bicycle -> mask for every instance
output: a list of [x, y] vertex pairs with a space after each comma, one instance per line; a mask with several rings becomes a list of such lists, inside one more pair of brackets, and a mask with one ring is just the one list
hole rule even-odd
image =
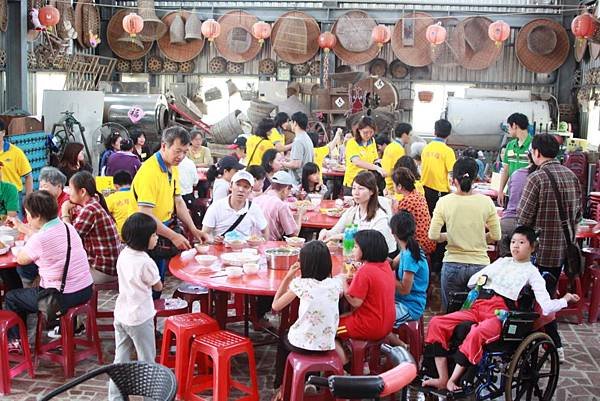
[[91, 156], [84, 133], [85, 133], [85, 128], [74, 116], [74, 112], [68, 111], [69, 110], [60, 113], [64, 116], [58, 122], [53, 125], [52, 131], [48, 139], [48, 145], [50, 149], [50, 157], [54, 156], [60, 158], [64, 152], [66, 145], [71, 142], [76, 142], [75, 131], [74, 132], [75, 126], [77, 126], [89, 161], [91, 160]]

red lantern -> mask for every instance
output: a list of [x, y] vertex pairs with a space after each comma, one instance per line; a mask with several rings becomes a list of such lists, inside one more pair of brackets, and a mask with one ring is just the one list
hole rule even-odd
[[446, 39], [447, 32], [445, 28], [439, 23], [428, 26], [426, 30], [426, 39], [434, 46], [442, 44]]
[[260, 21], [253, 24], [252, 29], [252, 34], [258, 41], [261, 45], [263, 44], [265, 40], [269, 38], [271, 34], [271, 25], [266, 22], [262, 21]]
[[594, 33], [595, 27], [595, 23], [593, 17], [588, 13], [584, 13], [574, 18], [571, 25], [571, 29], [576, 38], [583, 39], [592, 36]]
[[50, 28], [58, 24], [60, 17], [60, 12], [56, 7], [48, 5], [43, 7], [39, 10], [39, 14], [38, 16], [40, 23], [48, 28]]
[[208, 19], [202, 23], [201, 27], [201, 31], [204, 36], [211, 42], [220, 35], [221, 29], [219, 22], [218, 22], [213, 19]]
[[124, 30], [129, 34], [131, 38], [135, 38], [137, 34], [143, 30], [144, 22], [142, 17], [137, 14], [132, 12], [127, 15], [123, 18], [122, 25]]
[[372, 35], [371, 35], [373, 42], [375, 42], [380, 49], [382, 48], [385, 43], [389, 42], [391, 38], [391, 34], [390, 29], [386, 26], [381, 24], [374, 27], [372, 31]]
[[325, 53], [327, 53], [336, 45], [337, 41], [337, 39], [335, 35], [328, 31], [321, 33], [318, 38], [318, 43], [320, 48], [324, 50]]
[[507, 40], [510, 34], [510, 26], [505, 22], [501, 20], [498, 20], [489, 25], [488, 30], [488, 35], [495, 43], [498, 47], [506, 40]]

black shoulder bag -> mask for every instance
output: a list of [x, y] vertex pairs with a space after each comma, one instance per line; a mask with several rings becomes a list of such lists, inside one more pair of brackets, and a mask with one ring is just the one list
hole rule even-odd
[[253, 202], [249, 201], [248, 209], [246, 213], [244, 213], [238, 217], [234, 223], [221, 235], [224, 236], [228, 233], [234, 230], [242, 221], [247, 214]]
[[[177, 255], [181, 252], [169, 239], [159, 234], [156, 247], [148, 251], [148, 254], [155, 259], [169, 259]], [[183, 235], [184, 232], [178, 220], [176, 210], [177, 212], [176, 197], [175, 193], [176, 189], [176, 185], [174, 183], [173, 200], [173, 212], [166, 224], [167, 227], [176, 233]], [[132, 186], [134, 197], [137, 201], [138, 198], [134, 188]], [[172, 178], [169, 172], [169, 183]]]
[[558, 187], [555, 179], [550, 172], [545, 169], [543, 169], [550, 181], [554, 191], [554, 196], [558, 209], [563, 232], [567, 245], [566, 249], [565, 268], [565, 272], [570, 279], [582, 275], [584, 266], [582, 254], [578, 244], [572, 240], [571, 231], [566, 213], [562, 203], [560, 200]]
[[62, 278], [60, 290], [53, 288], [42, 289], [38, 292], [37, 303], [38, 311], [42, 313], [47, 323], [54, 321], [62, 315], [62, 311], [61, 307], [62, 303], [62, 295], [64, 291], [70, 261], [71, 251], [71, 244], [70, 233], [67, 225], [65, 223], [65, 227], [67, 232], [67, 252]]

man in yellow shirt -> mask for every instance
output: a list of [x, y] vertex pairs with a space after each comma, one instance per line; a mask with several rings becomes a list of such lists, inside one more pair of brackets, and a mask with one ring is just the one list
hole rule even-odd
[[381, 164], [387, 175], [385, 179], [386, 183], [386, 190], [388, 195], [395, 194], [395, 186], [392, 179], [393, 170], [396, 163], [401, 157], [405, 155], [405, 151], [404, 146], [410, 141], [410, 133], [412, 129], [411, 125], [407, 123], [399, 123], [394, 130], [394, 139], [385, 149], [381, 160]]
[[[33, 191], [33, 185], [32, 168], [25, 154], [21, 149], [5, 140], [6, 130], [4, 123], [0, 120], [0, 144], [2, 145], [0, 151], [0, 160], [3, 164], [3, 176], [4, 180], [15, 185], [20, 194], [22, 191], [25, 185], [25, 196]], [[23, 176], [25, 179], [25, 184], [24, 186], [22, 180]]]
[[446, 195], [450, 192], [449, 175], [456, 161], [456, 157], [453, 149], [446, 145], [446, 141], [452, 130], [452, 124], [443, 118], [435, 122], [434, 130], [435, 138], [423, 148], [421, 155], [421, 180], [425, 190], [425, 195], [430, 213], [431, 215], [439, 198]]
[[128, 171], [121, 170], [115, 173], [113, 177], [113, 184], [116, 190], [116, 192], [106, 197], [106, 202], [110, 213], [114, 218], [120, 237], [122, 227], [126, 219], [134, 213], [138, 211], [138, 205], [131, 189], [132, 178]]
[[[180, 192], [178, 165], [186, 155], [191, 141], [190, 135], [184, 127], [174, 126], [166, 129], [162, 132], [160, 149], [142, 164], [135, 177], [132, 184], [132, 190], [137, 201], [139, 212], [147, 214], [154, 218], [157, 223], [157, 234], [169, 240], [180, 250], [186, 250], [191, 248], [190, 242], [185, 236], [176, 232], [167, 226], [173, 216], [174, 212], [191, 234], [201, 242], [209, 238], [195, 226]], [[167, 263], [167, 259], [154, 259], [159, 269], [160, 276], [163, 282]], [[154, 292], [152, 296], [156, 299], [160, 297], [160, 293]]]

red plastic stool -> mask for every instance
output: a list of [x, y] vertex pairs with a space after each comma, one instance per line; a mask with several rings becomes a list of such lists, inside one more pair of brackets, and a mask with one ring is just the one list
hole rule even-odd
[[417, 321], [409, 321], [401, 325], [397, 328], [394, 328], [393, 333], [397, 334], [401, 340], [409, 345], [410, 352], [419, 366], [419, 362], [423, 352], [424, 334], [423, 316]]
[[384, 341], [384, 339], [373, 341], [369, 341], [353, 339], [348, 339], [347, 342], [351, 350], [352, 355], [351, 358], [351, 375], [364, 375], [363, 371], [365, 362], [369, 362], [370, 374], [378, 373], [381, 368], [380, 359], [380, 348]]
[[[114, 319], [114, 310], [98, 310], [98, 303], [99, 291], [106, 291], [113, 290], [118, 292], [119, 288], [118, 281], [114, 281], [114, 282], [102, 284], [93, 284], [92, 304], [95, 310], [97, 320], [102, 319]], [[97, 323], [98, 331], [114, 331], [114, 324], [103, 324]]]
[[[569, 305], [556, 313], [556, 318], [575, 315], [577, 319], [577, 324], [583, 324], [583, 311], [585, 304], [583, 298], [584, 298], [582, 288], [581, 281], [579, 277], [574, 278], [575, 288], [575, 293], [580, 296], [580, 301]], [[568, 288], [569, 280], [563, 272], [560, 276], [557, 288], [557, 298], [562, 296], [567, 293]]]
[[[1, 354], [0, 359], [0, 393], [5, 394], [10, 394], [10, 389], [11, 379], [26, 370], [31, 378], [34, 378], [34, 373], [26, 328], [21, 318], [15, 312], [0, 310], [0, 350]], [[14, 326], [18, 326], [23, 352], [23, 354], [9, 354], [8, 349], [8, 330]], [[9, 362], [16, 362], [17, 364], [11, 367]]]
[[[284, 400], [289, 401], [300, 401], [304, 400], [305, 379], [308, 372], [323, 372], [326, 374], [334, 374], [343, 375], [344, 373], [342, 362], [336, 351], [328, 351], [328, 352], [309, 354], [290, 353], [286, 361], [282, 389], [282, 395]], [[318, 396], [322, 400], [333, 400], [334, 398], [329, 391], [325, 391]]]
[[[174, 368], [178, 385], [177, 394], [177, 398], [182, 398], [185, 394], [185, 388], [187, 376], [187, 368], [191, 345], [194, 338], [198, 336], [219, 330], [218, 323], [209, 316], [203, 313], [191, 313], [168, 317], [165, 322], [162, 345], [159, 363], [170, 368]], [[177, 347], [175, 356], [172, 356], [170, 350], [173, 344], [174, 339]]]
[[594, 323], [598, 320], [600, 309], [600, 268], [596, 267], [587, 267], [586, 274], [588, 281], [584, 291], [591, 290], [591, 294], [589, 299], [588, 320], [589, 323]]
[[210, 313], [209, 306], [209, 292], [207, 288], [198, 285], [186, 284], [182, 284], [175, 290], [172, 297], [175, 298], [179, 298], [185, 300], [188, 304], [188, 313], [192, 313], [193, 302], [198, 301], [200, 304], [200, 311], [204, 313]]
[[[65, 376], [67, 378], [73, 377], [75, 364], [80, 361], [86, 359], [91, 356], [96, 355], [99, 364], [103, 364], [102, 358], [102, 354], [96, 320], [95, 311], [91, 300], [86, 303], [68, 309], [66, 313], [60, 317], [59, 321], [60, 327], [61, 337], [44, 344], [42, 342], [42, 338], [44, 334], [45, 320], [42, 314], [38, 312], [38, 319], [35, 346], [35, 361], [37, 366], [40, 358], [49, 360], [53, 362], [62, 364]], [[85, 338], [75, 338], [73, 324], [75, 317], [81, 315], [86, 315], [86, 328]], [[77, 351], [77, 346], [84, 348]]]
[[[228, 331], [220, 330], [196, 338], [192, 344], [191, 357], [188, 367], [186, 389], [186, 400], [206, 401], [207, 399], [195, 394], [213, 388], [212, 401], [228, 401], [229, 391], [232, 386], [247, 395], [237, 399], [241, 401], [258, 401], [259, 397], [257, 385], [256, 366], [252, 344], [249, 339]], [[247, 353], [251, 384], [248, 386], [233, 380], [230, 375], [230, 358], [243, 353]], [[202, 374], [194, 375], [196, 362], [201, 356], [209, 356], [212, 360], [212, 374]], [[205, 360], [200, 358], [199, 371], [204, 372], [208, 366]]]
[[155, 326], [155, 331], [157, 328], [157, 318], [161, 317], [168, 317], [187, 313], [188, 307], [188, 302], [179, 298], [168, 298], [164, 299], [160, 299], [154, 300], [154, 305], [156, 312], [154, 320]]
[[4, 300], [5, 294], [6, 292], [5, 287], [3, 283], [0, 283], [0, 308], [1, 310]]

